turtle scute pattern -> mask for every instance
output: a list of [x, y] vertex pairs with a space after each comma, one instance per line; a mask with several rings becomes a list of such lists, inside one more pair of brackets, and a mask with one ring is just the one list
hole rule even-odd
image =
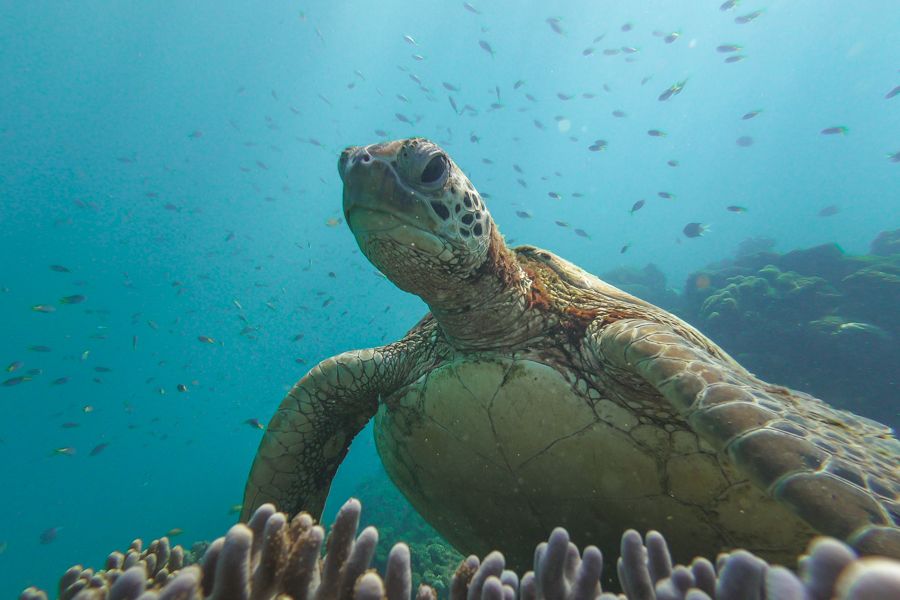
[[900, 445], [888, 428], [870, 420], [832, 408], [807, 394], [764, 383], [743, 371], [732, 368], [687, 341], [669, 326], [647, 321], [624, 320], [611, 325], [599, 335], [598, 351], [612, 364], [635, 369], [662, 392], [698, 434], [717, 449], [769, 495], [782, 502], [820, 532], [844, 539], [862, 553], [900, 557]]

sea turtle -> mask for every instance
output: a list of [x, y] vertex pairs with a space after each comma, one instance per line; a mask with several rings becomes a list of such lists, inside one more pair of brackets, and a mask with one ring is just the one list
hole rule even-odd
[[344, 185], [342, 212], [363, 253], [395, 285], [424, 299], [431, 311], [400, 340], [380, 347], [345, 352], [317, 364], [291, 389], [267, 427], [246, 486], [242, 517], [267, 501], [288, 512], [304, 509], [319, 516], [334, 475], [355, 435], [374, 417], [377, 449], [388, 474], [417, 510], [459, 551], [480, 554], [499, 547], [514, 566], [529, 563], [533, 546], [557, 525], [567, 526], [577, 544], [598, 543], [609, 557], [618, 553], [603, 542], [618, 540], [624, 528], [657, 529], [669, 540], [678, 561], [742, 546], [768, 559], [791, 564], [817, 532], [841, 538], [862, 552], [900, 557], [900, 445], [886, 426], [833, 408], [806, 394], [759, 380], [693, 327], [667, 312], [618, 289], [548, 251], [531, 246], [507, 247], [478, 192], [444, 150], [428, 140], [417, 138], [344, 149], [337, 166]]

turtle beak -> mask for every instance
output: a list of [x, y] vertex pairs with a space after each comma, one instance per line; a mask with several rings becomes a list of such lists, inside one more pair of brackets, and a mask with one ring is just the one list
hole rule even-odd
[[343, 182], [348, 169], [356, 163], [359, 152], [364, 149], [358, 146], [349, 146], [341, 153], [338, 164], [339, 175]]

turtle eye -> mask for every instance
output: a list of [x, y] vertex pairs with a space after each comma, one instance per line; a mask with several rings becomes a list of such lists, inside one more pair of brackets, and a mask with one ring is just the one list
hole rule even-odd
[[421, 183], [428, 185], [436, 183], [443, 177], [447, 170], [447, 160], [444, 154], [438, 154], [431, 159], [427, 164], [420, 177]]

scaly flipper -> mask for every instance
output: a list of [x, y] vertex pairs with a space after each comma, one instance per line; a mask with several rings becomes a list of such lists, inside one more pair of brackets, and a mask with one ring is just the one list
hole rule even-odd
[[884, 425], [833, 408], [806, 394], [760, 381], [731, 361], [681, 335], [671, 326], [639, 319], [624, 319], [607, 326], [597, 322], [589, 328], [589, 347], [599, 359], [641, 377], [675, 407], [697, 434], [726, 456], [735, 467], [770, 496], [790, 507], [799, 516], [819, 532], [846, 540], [860, 552], [900, 558], [900, 444]]
[[257, 507], [267, 502], [274, 503], [280, 511], [291, 514], [304, 510], [319, 520], [335, 472], [346, 454], [353, 439], [377, 411], [379, 397], [395, 389], [410, 378], [416, 378], [417, 367], [427, 356], [429, 347], [422, 338], [427, 332], [418, 327], [400, 341], [383, 347], [346, 352], [323, 361], [310, 370], [285, 397], [269, 424], [262, 439], [245, 488], [241, 520], [246, 520]]

